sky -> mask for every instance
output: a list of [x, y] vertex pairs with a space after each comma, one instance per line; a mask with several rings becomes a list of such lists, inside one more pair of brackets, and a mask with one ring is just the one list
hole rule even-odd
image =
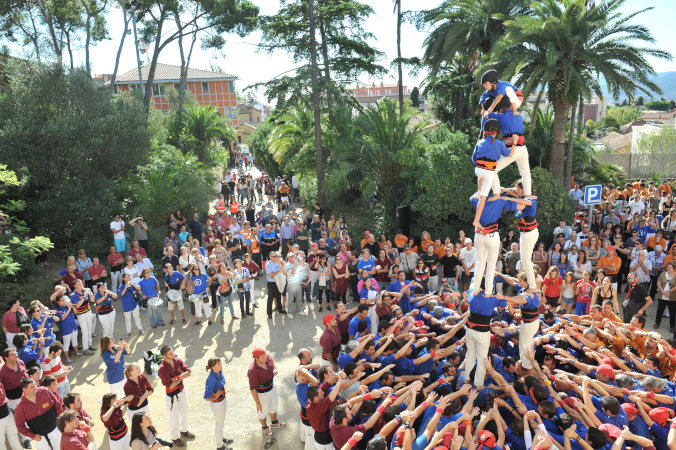
[[[226, 72], [238, 76], [237, 90], [241, 91], [246, 86], [268, 80], [295, 67], [291, 58], [282, 50], [272, 55], [256, 52], [256, 45], [260, 38], [260, 32], [255, 32], [243, 38], [227, 34], [224, 55], [202, 50], [195, 45], [190, 67], [209, 70], [211, 63], [218, 64]], [[673, 43], [673, 24], [676, 20], [676, 2], [672, 0], [626, 0], [622, 8], [623, 14], [629, 14], [646, 7], [655, 7], [652, 11], [640, 14], [633, 22], [648, 26], [656, 41], [655, 47], [676, 53]], [[396, 21], [393, 12], [392, 0], [361, 0], [374, 9], [374, 13], [366, 20], [364, 28], [377, 36], [370, 44], [385, 53], [385, 58], [379, 63], [388, 69], [396, 54]], [[116, 55], [123, 30], [123, 21], [121, 11], [114, 9], [107, 15], [110, 39], [96, 44], [91, 50], [92, 74], [112, 74]], [[402, 57], [422, 56], [424, 40], [428, 32], [419, 32], [412, 24], [402, 24]], [[118, 76], [136, 67], [136, 62], [132, 36], [127, 37], [121, 56]], [[403, 10], [429, 9], [439, 4], [440, 0], [402, 0]], [[162, 63], [180, 65], [180, 58], [177, 45], [172, 45], [163, 50], [158, 60]], [[278, 9], [278, 0], [251, 0], [260, 7], [261, 15], [274, 15]], [[649, 58], [657, 72], [676, 71], [676, 62]], [[425, 72], [414, 78], [404, 71], [404, 84], [410, 88], [421, 83]], [[77, 50], [74, 55], [75, 65], [84, 65], [85, 50]], [[382, 82], [396, 84], [396, 69], [391, 71]], [[382, 81], [371, 79], [366, 75], [355, 81], [363, 84]], [[21, 56], [21, 47], [10, 46], [14, 54]], [[141, 55], [143, 64], [147, 55]], [[263, 95], [258, 95], [258, 99], [264, 101]]]

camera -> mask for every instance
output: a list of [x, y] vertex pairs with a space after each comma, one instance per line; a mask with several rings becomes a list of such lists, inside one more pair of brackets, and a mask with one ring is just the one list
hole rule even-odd
[[174, 445], [173, 442], [165, 440], [160, 438], [156, 438], [155, 442], [165, 447], [172, 448], [173, 448]]

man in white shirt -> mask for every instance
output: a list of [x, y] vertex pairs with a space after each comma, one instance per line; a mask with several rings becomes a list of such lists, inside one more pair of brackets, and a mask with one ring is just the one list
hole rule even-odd
[[114, 217], [114, 221], [110, 222], [110, 228], [113, 234], [114, 240], [114, 244], [117, 252], [122, 253], [126, 250], [125, 227], [125, 223], [121, 219], [120, 215], [116, 214]]
[[293, 190], [293, 201], [298, 203], [299, 199], [299, 181], [295, 173], [292, 177], [291, 182], [291, 186]]
[[569, 195], [573, 197], [573, 198], [579, 205], [583, 205], [583, 192], [580, 188], [580, 184], [575, 184], [575, 187], [569, 191]]
[[137, 269], [139, 273], [143, 273], [143, 269], [151, 269], [151, 276], [153, 276], [154, 265], [153, 265], [148, 257], [143, 257], [143, 255], [138, 252], [135, 256], [135, 264], [134, 264]]
[[564, 249], [568, 252], [570, 252], [573, 245], [577, 246], [579, 250], [581, 246], [581, 242], [578, 238], [577, 232], [574, 231], [570, 233], [570, 238], [566, 241], [564, 245]]
[[475, 271], [478, 260], [478, 252], [473, 246], [472, 240], [469, 238], [465, 238], [465, 245], [460, 252], [460, 260], [463, 266], [462, 280], [463, 286], [463, 291], [466, 291]]
[[571, 235], [572, 231], [571, 227], [566, 224], [566, 221], [562, 220], [559, 222], [559, 226], [554, 229], [553, 233], [555, 236], [561, 233], [563, 233], [564, 234], [566, 239], [569, 239]]
[[635, 212], [637, 212], [642, 217], [645, 211], [645, 205], [638, 194], [635, 194], [631, 199], [632, 200], [627, 203], [629, 204], [626, 205], [630, 207], [630, 215], [631, 215]]

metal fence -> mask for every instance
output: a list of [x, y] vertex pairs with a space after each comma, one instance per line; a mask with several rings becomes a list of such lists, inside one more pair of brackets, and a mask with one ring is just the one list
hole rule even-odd
[[628, 179], [646, 178], [655, 175], [671, 178], [676, 178], [676, 152], [663, 152], [659, 153], [624, 154], [612, 153], [596, 153], [599, 163], [611, 163], [622, 167]]

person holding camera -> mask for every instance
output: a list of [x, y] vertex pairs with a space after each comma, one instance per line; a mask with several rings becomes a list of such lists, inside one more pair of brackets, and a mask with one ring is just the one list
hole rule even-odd
[[113, 337], [106, 335], [101, 338], [101, 354], [106, 366], [106, 374], [110, 387], [110, 391], [118, 396], [122, 396], [125, 382], [124, 370], [125, 370], [124, 354], [130, 355], [131, 352], [127, 343], [121, 338], [119, 340], [119, 346], [115, 345]]
[[135, 241], [138, 241], [138, 245], [145, 250], [146, 255], [149, 251], [149, 242], [147, 234], [148, 227], [144, 220], [142, 216], [139, 216], [129, 222], [129, 225], [133, 225], [134, 229], [134, 237]]
[[130, 447], [130, 434], [126, 425], [122, 411], [124, 404], [124, 399], [118, 399], [116, 395], [112, 393], [108, 393], [103, 395], [100, 417], [108, 433], [109, 443], [110, 450], [128, 450]]
[[118, 298], [117, 295], [106, 289], [104, 282], [98, 282], [96, 286], [97, 293], [95, 295], [95, 307], [98, 313], [99, 320], [101, 323], [103, 330], [103, 335], [114, 335], [114, 327], [116, 312], [111, 301]]
[[157, 437], [157, 432], [152, 423], [151, 417], [146, 412], [140, 411], [135, 413], [132, 419], [130, 437], [132, 450], [157, 450], [165, 446], [169, 446], [170, 443], [163, 441]]

